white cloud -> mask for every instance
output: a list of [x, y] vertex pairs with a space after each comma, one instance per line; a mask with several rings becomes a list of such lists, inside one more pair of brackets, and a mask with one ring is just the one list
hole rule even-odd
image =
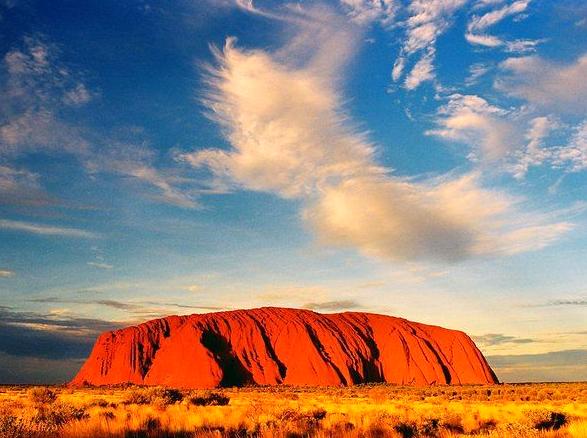
[[568, 132], [568, 128], [554, 116], [533, 116], [534, 112], [506, 110], [492, 105], [479, 96], [455, 94], [451, 96], [448, 103], [439, 109], [436, 121], [438, 128], [425, 132], [429, 135], [434, 135], [450, 141], [462, 143], [472, 149], [468, 157], [474, 161], [482, 160], [491, 163], [494, 169], [510, 173], [518, 180], [524, 179], [529, 168], [544, 165], [567, 172], [577, 172], [587, 169], [587, 120], [579, 124], [572, 131], [564, 145], [556, 144], [549, 138], [555, 131], [560, 139], [562, 132]]
[[538, 41], [528, 40], [521, 40], [510, 42], [495, 36], [487, 34], [487, 30], [498, 23], [511, 16], [518, 15], [524, 12], [530, 4], [531, 0], [518, 0], [509, 4], [481, 15], [476, 15], [471, 18], [468, 24], [465, 36], [466, 40], [471, 44], [494, 48], [495, 47], [506, 47], [508, 51], [515, 52], [521, 52], [533, 50]]
[[399, 56], [396, 60], [393, 67], [392, 72], [392, 78], [394, 82], [397, 82], [401, 77], [403, 73], [405, 66], [406, 61], [405, 57], [401, 56]]
[[35, 102], [47, 105], [69, 100], [77, 105], [85, 104], [90, 101], [95, 94], [83, 83], [79, 74], [71, 70], [59, 61], [59, 49], [44, 38], [34, 37], [25, 37], [22, 46], [11, 50], [5, 55], [4, 60], [8, 75], [6, 82], [6, 87], [3, 93], [10, 98], [31, 103]]
[[397, 260], [410, 260], [426, 258], [441, 259], [452, 261], [467, 257], [473, 245], [474, 231], [446, 210], [441, 209], [441, 203], [434, 191], [418, 185], [391, 179], [366, 178], [348, 180], [339, 185], [326, 189], [319, 199], [305, 211], [305, 218], [312, 226], [321, 242], [331, 245], [357, 248], [366, 255], [375, 256]]
[[[349, 45], [346, 32], [334, 31], [331, 36], [335, 41], [322, 41], [318, 39], [305, 39], [306, 35], [294, 39], [296, 50], [307, 50], [314, 54], [303, 69], [292, 69], [275, 61], [272, 57], [261, 51], [243, 52], [235, 48], [230, 39], [222, 54], [218, 54], [222, 67], [214, 72], [210, 80], [211, 91], [207, 103], [214, 112], [212, 117], [223, 126], [227, 137], [235, 147], [234, 151], [206, 150], [183, 156], [195, 167], [205, 165], [211, 168], [218, 177], [228, 177], [236, 184], [250, 189], [276, 192], [285, 197], [296, 197], [313, 193], [318, 187], [331, 181], [363, 174], [382, 172], [372, 161], [373, 148], [366, 142], [364, 137], [348, 126], [346, 117], [340, 110], [340, 97], [328, 85], [334, 69], [327, 61], [326, 54], [332, 54], [335, 67], [343, 62], [340, 57]], [[329, 50], [328, 46], [338, 46], [337, 53]], [[311, 46], [302, 48], [298, 45], [300, 41]], [[316, 44], [321, 44], [321, 49], [316, 52]], [[324, 25], [322, 20], [317, 25]]]
[[[193, 187], [193, 180], [184, 180], [176, 175], [156, 168], [154, 164], [156, 157], [155, 151], [145, 145], [137, 145], [117, 142], [113, 142], [97, 154], [91, 154], [84, 159], [84, 165], [90, 174], [103, 173], [109, 173], [131, 178], [155, 190], [145, 193], [152, 198], [168, 204], [184, 208], [195, 208], [199, 205], [196, 200], [198, 193]], [[183, 188], [184, 184], [192, 188]]]
[[426, 134], [440, 137], [447, 140], [462, 143], [472, 149], [468, 157], [474, 161], [484, 160], [492, 163], [497, 168], [512, 174], [517, 179], [524, 179], [529, 168], [544, 165], [567, 172], [578, 172], [587, 169], [587, 120], [575, 126], [567, 137], [566, 144], [560, 145], [560, 139], [554, 144], [549, 138], [553, 132], [559, 133], [558, 138], [564, 131], [569, 132], [568, 128], [554, 116], [532, 116], [532, 112], [506, 110], [492, 105], [479, 96], [454, 94], [450, 98], [448, 103], [439, 109], [436, 121], [438, 128], [427, 131]]
[[15, 272], [11, 270], [7, 269], [0, 269], [0, 278], [9, 278], [15, 276]]
[[392, 72], [392, 78], [396, 83], [401, 77], [408, 59], [416, 53], [424, 49], [428, 50], [428, 54], [421, 58], [414, 68], [406, 83], [415, 88], [422, 82], [417, 80], [419, 74], [425, 71], [427, 80], [434, 78], [432, 66], [434, 55], [434, 50], [437, 38], [449, 28], [454, 15], [468, 0], [412, 0], [408, 7], [408, 17], [403, 23], [406, 29], [405, 39]]
[[572, 224], [564, 222], [555, 223], [537, 215], [523, 213], [516, 208], [518, 200], [497, 191], [483, 189], [479, 185], [478, 175], [470, 174], [459, 178], [416, 184], [392, 180], [352, 180], [327, 190], [321, 200], [306, 211], [306, 217], [318, 232], [318, 236], [324, 243], [340, 246], [355, 247], [365, 254], [395, 260], [436, 260], [452, 262], [472, 257], [494, 255], [510, 255], [540, 249], [550, 244], [572, 228]]
[[[277, 56], [260, 50], [248, 51], [238, 49], [230, 39], [222, 52], [217, 54], [219, 66], [210, 71], [208, 105], [232, 147], [228, 150], [206, 150], [185, 154], [183, 158], [196, 167], [207, 166], [217, 178], [228, 179], [227, 183], [244, 189], [270, 192], [285, 198], [297, 198], [302, 202], [304, 219], [321, 242], [328, 245], [354, 248], [367, 255], [394, 260], [415, 260], [455, 261], [470, 257], [497, 254], [513, 254], [543, 247], [570, 228], [571, 224], [550, 222], [531, 215], [523, 215], [517, 208], [518, 201], [502, 193], [481, 188], [479, 176], [471, 175], [417, 183], [392, 177], [389, 170], [376, 163], [374, 148], [363, 134], [357, 131], [342, 109], [342, 100], [336, 88], [340, 68], [347, 60], [340, 60], [340, 53], [350, 54], [352, 32], [343, 32], [329, 20], [334, 29], [326, 29], [334, 40], [324, 41], [304, 35], [293, 38], [297, 49], [309, 54], [304, 65], [288, 65]], [[454, 106], [465, 114], [446, 114], [454, 120], [445, 129], [480, 129], [486, 135], [485, 148], [493, 154], [498, 142], [490, 128], [478, 120], [501, 111], [476, 96], [464, 96]], [[308, 15], [301, 32], [312, 32], [312, 16]], [[338, 53], [332, 53], [331, 46], [339, 46]], [[301, 48], [300, 41], [310, 46]]]
[[415, 65], [411, 71], [406, 77], [404, 85], [406, 89], [411, 90], [415, 89], [422, 83], [426, 81], [430, 81], [434, 79], [434, 67], [433, 63], [435, 50], [431, 48]]
[[0, 165], [0, 205], [17, 205], [44, 206], [50, 204], [50, 199], [42, 189], [39, 183], [39, 175], [25, 170], [12, 168], [12, 167]]
[[517, 0], [510, 4], [499, 9], [497, 9], [480, 16], [474, 16], [470, 21], [468, 25], [468, 30], [471, 32], [483, 32], [508, 17], [525, 11], [530, 3], [531, 0]]
[[519, 134], [515, 125], [506, 119], [507, 111], [490, 104], [484, 99], [475, 95], [465, 95], [455, 94], [450, 97], [449, 102], [439, 110], [439, 116], [437, 120], [439, 128], [427, 131], [427, 135], [435, 135], [445, 139], [464, 143], [473, 149], [472, 159], [481, 158], [491, 160], [502, 158], [510, 152], [518, 147], [520, 143]]
[[42, 235], [81, 238], [95, 238], [98, 236], [91, 232], [75, 228], [52, 226], [20, 221], [9, 220], [5, 219], [0, 219], [0, 229], [19, 231]]
[[587, 54], [579, 57], [576, 61], [566, 65], [562, 65], [551, 62], [537, 56], [510, 58], [503, 62], [500, 66], [504, 74], [496, 80], [495, 85], [497, 89], [505, 92], [511, 96], [523, 99], [534, 105], [564, 113], [584, 113], [587, 109], [587, 58]]
[[479, 9], [489, 6], [500, 4], [504, 3], [507, 0], [477, 0], [474, 5], [474, 8]]
[[489, 35], [479, 35], [467, 33], [466, 36], [467, 41], [472, 44], [481, 45], [487, 47], [492, 47], [490, 48], [498, 47], [504, 45], [504, 41], [503, 41], [497, 37]]
[[535, 40], [529, 39], [519, 39], [512, 41], [505, 41], [505, 47], [507, 52], [512, 53], [522, 54], [536, 51], [536, 47], [546, 41], [546, 39], [539, 39]]
[[529, 123], [529, 127], [525, 135], [525, 137], [528, 142], [525, 149], [516, 154], [514, 162], [509, 169], [515, 178], [519, 179], [523, 179], [531, 166], [537, 166], [541, 164], [550, 157], [551, 151], [543, 149], [544, 140], [548, 137], [551, 132], [560, 126], [556, 120], [548, 117], [541, 116], [532, 119]]
[[404, 52], [409, 55], [419, 50], [429, 47], [435, 43], [439, 35], [443, 33], [449, 26], [453, 14], [465, 4], [468, 0], [413, 0], [408, 7], [410, 15], [406, 22], [408, 28], [407, 33], [407, 39], [404, 46]]
[[63, 99], [66, 104], [74, 106], [80, 106], [85, 104], [89, 102], [92, 98], [93, 94], [84, 84], [80, 83], [75, 88], [68, 91], [64, 94]]
[[274, 19], [282, 19], [282, 17], [278, 15], [268, 11], [260, 9], [256, 7], [253, 0], [217, 0], [212, 0], [210, 3], [214, 6], [224, 3], [231, 3], [235, 5], [239, 8], [247, 12], [252, 14]]
[[102, 262], [88, 262], [87, 265], [90, 266], [94, 267], [98, 269], [106, 270], [110, 270], [113, 269], [114, 266], [110, 264]]
[[374, 22], [379, 22], [384, 25], [388, 25], [392, 23], [396, 15], [399, 5], [396, 0], [340, 0], [342, 5], [346, 8], [351, 19], [360, 24], [368, 24]]
[[487, 74], [490, 70], [490, 66], [482, 63], [475, 63], [469, 67], [469, 76], [465, 80], [465, 86], [471, 86], [477, 83], [480, 79], [482, 77]]
[[587, 169], [587, 118], [575, 128], [569, 142], [566, 146], [553, 149], [553, 165], [561, 167], [566, 167], [569, 171], [574, 172], [582, 171]]
[[58, 119], [52, 110], [42, 108], [37, 110], [30, 109], [10, 119], [0, 127], [0, 155], [15, 157], [36, 151], [48, 153], [68, 153], [76, 155], [81, 155], [88, 152], [89, 145], [81, 135], [78, 129]]
[[0, 108], [0, 156], [18, 156], [32, 151], [55, 152], [64, 152], [76, 154], [84, 153], [88, 149], [88, 145], [82, 137], [79, 130], [61, 120], [57, 114], [66, 102], [75, 100], [78, 106], [88, 102], [92, 93], [80, 80], [76, 74], [58, 61], [58, 49], [43, 39], [26, 37], [21, 47], [10, 50], [4, 57], [5, 80], [0, 90], [0, 96], [3, 100], [3, 104]]

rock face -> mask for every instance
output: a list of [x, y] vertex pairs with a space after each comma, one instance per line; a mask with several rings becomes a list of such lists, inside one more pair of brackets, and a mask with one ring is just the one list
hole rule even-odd
[[102, 334], [98, 339], [91, 354], [71, 384], [108, 385], [126, 383], [169, 386], [183, 388], [207, 388], [253, 384], [266, 385], [286, 384], [295, 385], [348, 385], [371, 382], [384, 382], [409, 385], [497, 383], [497, 378], [471, 339], [463, 332], [408, 321], [404, 319], [374, 314], [351, 312], [335, 314], [321, 314], [306, 310], [275, 308], [261, 308], [184, 316], [173, 316]]

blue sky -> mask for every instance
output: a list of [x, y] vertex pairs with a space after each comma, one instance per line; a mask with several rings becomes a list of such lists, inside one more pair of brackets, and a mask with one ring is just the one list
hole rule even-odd
[[71, 378], [99, 331], [160, 316], [267, 305], [310, 308], [326, 312], [351, 310], [379, 312], [464, 330], [474, 338], [503, 380], [587, 380], [586, 204], [587, 124], [587, 7], [580, 0], [345, 0], [326, 2], [269, 2], [244, 0], [88, 2], [4, 0], [0, 1], [0, 365], [0, 382], [54, 382]]

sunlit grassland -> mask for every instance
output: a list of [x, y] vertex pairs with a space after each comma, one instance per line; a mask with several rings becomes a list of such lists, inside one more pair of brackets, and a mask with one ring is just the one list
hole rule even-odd
[[72, 389], [63, 387], [0, 387], [0, 437], [188, 437], [246, 437], [297, 437], [306, 436], [329, 437], [449, 437], [468, 436], [515, 437], [587, 437], [587, 383], [479, 386], [444, 386], [417, 388], [382, 385], [364, 385], [344, 388], [280, 387], [229, 388], [213, 391], [134, 387]]

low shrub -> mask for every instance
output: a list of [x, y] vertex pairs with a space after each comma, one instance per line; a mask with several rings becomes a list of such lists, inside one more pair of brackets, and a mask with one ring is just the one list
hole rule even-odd
[[168, 388], [152, 387], [154, 388], [138, 388], [130, 391], [123, 401], [124, 404], [134, 404], [143, 405], [152, 404], [164, 406], [180, 402], [183, 400], [183, 396], [182, 392], [176, 389]]
[[23, 420], [12, 415], [2, 415], [0, 418], [0, 438], [24, 438], [28, 436], [28, 429], [25, 424]]
[[438, 435], [440, 426], [440, 420], [436, 418], [427, 418], [422, 420], [418, 426], [418, 430], [421, 435], [427, 437], [435, 437]]
[[550, 412], [547, 418], [541, 420], [535, 423], [534, 427], [539, 430], [558, 430], [567, 423], [567, 419], [565, 414], [558, 412]]
[[416, 424], [412, 422], [400, 422], [394, 426], [394, 430], [403, 438], [412, 438], [418, 436], [418, 428]]
[[109, 402], [103, 399], [99, 399], [92, 401], [89, 406], [95, 406], [99, 407], [104, 408], [109, 406]]
[[57, 393], [54, 391], [46, 387], [33, 387], [28, 392], [28, 396], [31, 401], [32, 402], [37, 405], [49, 405], [55, 402], [57, 398]]
[[149, 431], [150, 432], [158, 430], [161, 428], [161, 423], [159, 419], [154, 417], [149, 417], [144, 421], [142, 425], [141, 430]]
[[78, 421], [89, 418], [89, 416], [86, 412], [85, 409], [66, 404], [56, 404], [49, 408], [43, 407], [37, 410], [37, 413], [33, 416], [32, 421], [44, 431], [52, 431], [60, 429], [66, 424], [73, 421]]
[[229, 404], [230, 398], [226, 396], [221, 393], [215, 392], [210, 392], [203, 395], [198, 395], [192, 396], [189, 400], [191, 404], [198, 406], [225, 406]]
[[446, 430], [454, 434], [460, 434], [464, 433], [464, 429], [461, 418], [458, 414], [454, 413], [448, 413], [441, 419], [441, 427]]
[[324, 409], [316, 409], [312, 411], [303, 411], [287, 408], [276, 415], [276, 424], [279, 429], [287, 431], [288, 438], [294, 434], [305, 437], [309, 436], [313, 436], [313, 431], [320, 427], [320, 422], [326, 417], [327, 413]]

